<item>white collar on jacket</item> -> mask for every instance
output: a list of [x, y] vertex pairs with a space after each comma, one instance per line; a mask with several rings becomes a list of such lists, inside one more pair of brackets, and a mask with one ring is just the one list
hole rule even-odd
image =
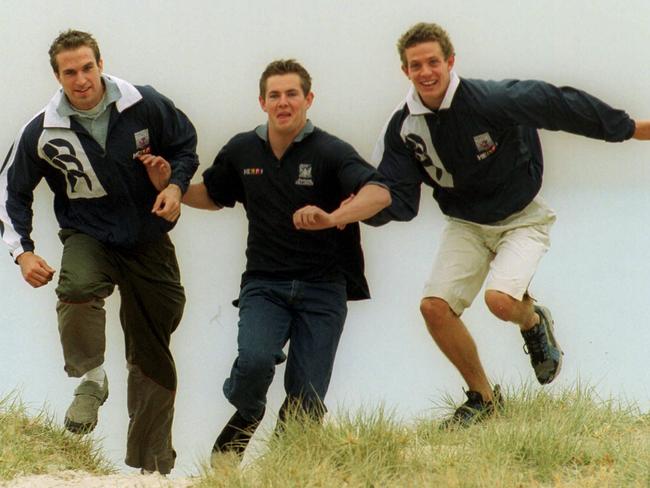
[[[413, 115], [423, 115], [428, 113], [432, 113], [434, 112], [423, 104], [413, 84], [412, 83], [406, 98], [406, 103], [409, 109], [409, 112]], [[453, 69], [450, 73], [450, 81], [444, 97], [439, 109], [440, 110], [449, 109], [456, 91], [461, 80]]]
[[[126, 81], [116, 77], [105, 74], [101, 76], [110, 80], [116, 84], [120, 92], [120, 98], [115, 102], [117, 110], [120, 112], [130, 107], [142, 99], [142, 96], [135, 86]], [[44, 121], [43, 126], [49, 128], [70, 128], [70, 117], [66, 116], [63, 117], [58, 114], [57, 109], [61, 99], [65, 95], [61, 87], [49, 102], [45, 108]]]

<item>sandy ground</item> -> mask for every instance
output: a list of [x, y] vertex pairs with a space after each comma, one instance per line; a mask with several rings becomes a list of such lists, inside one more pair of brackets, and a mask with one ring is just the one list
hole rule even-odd
[[187, 478], [173, 479], [167, 479], [157, 474], [144, 475], [136, 474], [119, 474], [100, 476], [95, 476], [82, 471], [63, 471], [55, 474], [26, 476], [0, 483], [0, 488], [187, 488], [191, 486], [191, 480]]

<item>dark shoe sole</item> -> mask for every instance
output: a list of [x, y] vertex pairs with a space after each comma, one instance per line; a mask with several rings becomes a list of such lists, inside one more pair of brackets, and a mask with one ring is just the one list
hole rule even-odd
[[[97, 425], [98, 422], [96, 421], [92, 423], [78, 423], [73, 421], [66, 416], [64, 420], [64, 425], [67, 430], [72, 433], [79, 435], [85, 435], [93, 431]], [[108, 391], [106, 396], [100, 404], [100, 407], [105, 403], [108, 398]]]
[[66, 418], [64, 422], [64, 427], [70, 432], [79, 435], [83, 435], [87, 434], [91, 432], [96, 428], [97, 422], [87, 424], [77, 423], [67, 418]]
[[549, 377], [542, 381], [537, 378], [539, 383], [543, 385], [550, 384], [560, 373], [563, 361], [563, 357], [564, 353], [560, 347], [554, 335], [554, 320], [548, 308], [540, 305], [535, 306], [535, 311], [544, 316], [548, 324], [547, 333], [552, 344], [560, 353], [557, 367], [554, 372], [552, 376]]
[[[501, 392], [500, 384], [493, 387], [492, 407], [488, 410], [480, 410], [462, 405], [451, 417], [443, 421], [439, 426], [439, 431], [450, 431], [455, 429], [466, 428], [485, 421], [493, 417], [497, 412], [502, 410], [504, 401]], [[458, 416], [459, 409], [464, 409], [468, 415], [465, 417]]]

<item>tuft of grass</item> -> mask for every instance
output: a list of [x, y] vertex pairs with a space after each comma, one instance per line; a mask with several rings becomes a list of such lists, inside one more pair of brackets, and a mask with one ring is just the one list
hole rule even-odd
[[505, 392], [505, 408], [492, 419], [466, 429], [440, 431], [438, 419], [421, 419], [410, 425], [404, 425], [382, 407], [370, 411], [338, 414], [335, 419], [321, 426], [301, 417], [288, 421], [281, 434], [268, 433], [267, 451], [246, 466], [240, 467], [237, 456], [220, 456], [214, 469], [205, 469], [196, 487], [332, 487], [408, 487], [412, 486], [479, 487], [646, 487], [650, 486], [650, 415], [641, 415], [637, 408], [598, 398], [592, 389], [581, 386], [554, 393], [527, 385]]
[[16, 394], [12, 393], [0, 399], [0, 480], [7, 480], [23, 475], [47, 474], [63, 470], [83, 470], [93, 474], [110, 474], [116, 471], [109, 461], [103, 456], [95, 445], [95, 440], [88, 436], [81, 437], [71, 434], [54, 422], [52, 416], [42, 411], [34, 416], [30, 416], [25, 405], [21, 402]]
[[[556, 488], [649, 487], [650, 483], [650, 414], [641, 414], [636, 407], [598, 398], [592, 389], [582, 386], [555, 392], [527, 385], [505, 392], [505, 407], [494, 418], [466, 429], [441, 431], [439, 418], [423, 418], [407, 425], [397, 419], [395, 414], [382, 406], [353, 413], [340, 412], [322, 426], [297, 414], [283, 425], [281, 432], [261, 432], [266, 438], [266, 447], [260, 456], [242, 467], [236, 454], [218, 455], [214, 467], [204, 467], [200, 477], [192, 480], [195, 487], [269, 488], [302, 487], [394, 487], [437, 486], [453, 488], [493, 487], [514, 488]], [[65, 470], [82, 470], [96, 474], [107, 474], [116, 471], [100, 453], [93, 438], [76, 436], [55, 425], [51, 417], [43, 413], [31, 418], [15, 394], [0, 400], [0, 481], [26, 474], [42, 474]]]

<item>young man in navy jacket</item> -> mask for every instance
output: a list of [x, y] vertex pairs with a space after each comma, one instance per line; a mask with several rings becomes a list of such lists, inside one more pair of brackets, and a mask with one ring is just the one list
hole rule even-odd
[[[128, 367], [128, 398], [129, 424], [126, 459], [127, 465], [165, 474], [173, 468], [175, 456], [171, 441], [176, 379], [174, 362], [169, 348], [170, 336], [181, 320], [185, 299], [173, 245], [167, 234], [179, 216], [180, 198], [198, 166], [195, 129], [187, 117], [168, 99], [148, 86], [135, 86], [123, 80], [103, 74], [103, 63], [96, 40], [88, 33], [72, 30], [59, 34], [49, 49], [51, 66], [61, 87], [45, 108], [23, 127], [0, 170], [0, 231], [26, 281], [35, 288], [48, 284], [56, 271], [37, 253], [31, 236], [33, 190], [43, 178], [54, 193], [54, 208], [64, 249], [56, 291], [58, 322], [67, 375], [83, 378], [65, 417], [65, 426], [74, 433], [88, 433], [97, 425], [98, 409], [108, 398], [108, 382], [103, 368], [105, 345], [105, 319], [104, 302], [117, 284], [121, 295], [120, 321], [124, 332]], [[171, 164], [171, 183], [159, 194], [138, 158], [153, 151]]]
[[380, 172], [387, 180], [391, 189], [392, 205], [368, 221], [371, 225], [381, 225], [391, 220], [409, 221], [417, 214], [422, 183], [433, 188], [433, 194], [447, 220], [430, 276], [424, 287], [421, 310], [430, 333], [442, 351], [459, 371], [469, 387], [468, 399], [444, 425], [465, 425], [491, 414], [500, 400], [498, 388], [492, 389], [481, 364], [475, 344], [460, 318], [485, 283], [485, 302], [494, 316], [519, 325], [538, 381], [543, 384], [550, 383], [559, 373], [563, 354], [553, 332], [553, 320], [547, 308], [536, 304], [528, 293], [528, 287], [540, 260], [549, 247], [549, 230], [556, 216], [538, 194], [542, 180], [542, 154], [537, 129], [561, 130], [613, 142], [632, 138], [649, 139], [650, 127], [648, 121], [634, 121], [623, 111], [614, 109], [587, 93], [568, 87], [559, 88], [543, 82], [510, 80], [499, 82], [459, 78], [454, 69], [455, 53], [448, 34], [437, 24], [418, 23], [400, 37], [398, 47], [403, 72], [413, 84], [405, 101], [394, 111], [378, 141], [374, 156]]

